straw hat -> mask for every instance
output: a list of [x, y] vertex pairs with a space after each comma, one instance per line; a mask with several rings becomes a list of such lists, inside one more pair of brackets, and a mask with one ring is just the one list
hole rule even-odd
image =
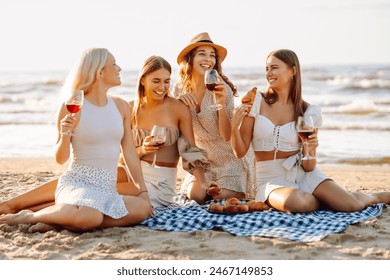
[[208, 45], [214, 47], [218, 53], [220, 61], [221, 62], [224, 60], [227, 54], [227, 50], [223, 47], [219, 45], [215, 44], [214, 44], [209, 35], [206, 31], [197, 35], [193, 38], [191, 40], [187, 46], [181, 51], [177, 58], [177, 61], [179, 65], [183, 60], [185, 56], [186, 55], [192, 50], [197, 47], [200, 46]]

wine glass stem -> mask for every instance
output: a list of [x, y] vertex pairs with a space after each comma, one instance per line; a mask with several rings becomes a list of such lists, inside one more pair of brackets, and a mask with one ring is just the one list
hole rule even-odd
[[306, 149], [305, 158], [308, 158], [308, 143], [306, 139], [305, 144]]
[[152, 164], [152, 167], [155, 167], [156, 159], [157, 155], [157, 151], [156, 153], [155, 151]]

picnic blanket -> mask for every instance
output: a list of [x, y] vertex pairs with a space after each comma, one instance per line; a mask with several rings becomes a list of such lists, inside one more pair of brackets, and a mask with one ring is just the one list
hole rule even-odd
[[309, 213], [286, 213], [271, 209], [267, 211], [255, 212], [231, 215], [227, 215], [211, 213], [207, 211], [210, 202], [204, 205], [199, 205], [195, 203], [190, 204], [180, 207], [171, 207], [156, 209], [156, 217], [148, 219], [142, 223], [151, 229], [171, 231], [180, 231], [191, 232], [203, 230], [221, 229], [235, 236], [253, 236], [287, 238], [294, 241], [309, 242], [319, 241], [329, 234], [341, 232], [345, 230], [349, 225], [379, 216], [382, 212], [383, 204], [379, 204], [371, 206], [361, 211], [348, 213], [326, 210], [316, 211]]

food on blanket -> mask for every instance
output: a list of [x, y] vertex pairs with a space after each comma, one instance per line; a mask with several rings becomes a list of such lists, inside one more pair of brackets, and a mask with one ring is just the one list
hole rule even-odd
[[240, 199], [234, 198], [228, 198], [230, 199], [226, 199], [223, 205], [221, 205], [217, 203], [211, 203], [209, 207], [209, 211], [217, 213], [241, 213], [259, 211], [268, 210], [271, 208], [265, 203], [260, 201], [250, 200], [244, 203], [241, 203]]
[[255, 87], [253, 88], [249, 91], [248, 92], [241, 100], [241, 103], [244, 104], [248, 104], [252, 105], [254, 101], [256, 94], [257, 88]]
[[235, 205], [224, 205], [223, 208], [223, 212], [228, 213], [233, 213], [238, 212], [238, 207]]
[[265, 203], [260, 201], [251, 200], [247, 202], [244, 204], [248, 205], [250, 211], [258, 211], [269, 210], [269, 206]]
[[226, 199], [225, 203], [224, 201], [224, 206], [236, 206], [241, 204], [240, 200], [237, 198], [234, 197]]
[[212, 195], [210, 196], [215, 196], [219, 194], [220, 193], [220, 189], [217, 185], [213, 185], [213, 183], [207, 190], [207, 194]]
[[209, 206], [210, 211], [222, 213], [224, 210], [223, 206], [219, 204], [213, 203]]
[[241, 205], [237, 205], [237, 208], [238, 212], [248, 212], [249, 210], [249, 206], [245, 204], [239, 204]]

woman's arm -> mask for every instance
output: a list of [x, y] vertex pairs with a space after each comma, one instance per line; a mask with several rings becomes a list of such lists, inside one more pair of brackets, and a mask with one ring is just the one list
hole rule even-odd
[[228, 85], [221, 81], [216, 87], [216, 90], [212, 94], [216, 94], [216, 100], [218, 104], [222, 104], [224, 106], [218, 112], [218, 125], [219, 133], [222, 139], [226, 142], [230, 141], [231, 137], [231, 114], [234, 110], [234, 106], [233, 93], [228, 90]]
[[250, 107], [249, 105], [245, 105], [241, 104], [236, 110], [233, 117], [232, 122], [231, 144], [235, 155], [237, 158], [241, 158], [246, 155], [251, 143], [253, 135], [254, 117], [248, 117], [247, 115], [249, 111]]
[[[179, 102], [175, 102], [175, 106], [177, 106], [177, 109], [172, 112], [177, 112], [179, 115], [179, 128], [180, 132], [182, 135], [188, 142], [191, 146], [196, 146], [193, 129], [192, 121], [192, 117], [189, 108], [183, 104]], [[205, 190], [210, 186], [210, 183], [208, 183], [204, 173], [204, 169], [201, 167], [197, 167], [193, 172], [195, 177]]]
[[[147, 189], [145, 183], [142, 171], [141, 163], [136, 150], [130, 125], [129, 126], [131, 115], [130, 110], [127, 102], [119, 98], [115, 98], [117, 104], [123, 117], [124, 134], [122, 138], [121, 145], [121, 152], [123, 156], [123, 159], [130, 173], [131, 178], [133, 183], [139, 190], [139, 194], [138, 196], [146, 201], [151, 205]], [[151, 207], [150, 213], [153, 217], [154, 215]]]
[[57, 113], [57, 119], [56, 123], [57, 131], [57, 139], [54, 150], [55, 150], [55, 158], [58, 164], [62, 164], [66, 162], [69, 158], [70, 154], [70, 148], [71, 136], [66, 134], [69, 132], [72, 132], [75, 126], [76, 122], [76, 117], [69, 114], [64, 104], [60, 108]]

